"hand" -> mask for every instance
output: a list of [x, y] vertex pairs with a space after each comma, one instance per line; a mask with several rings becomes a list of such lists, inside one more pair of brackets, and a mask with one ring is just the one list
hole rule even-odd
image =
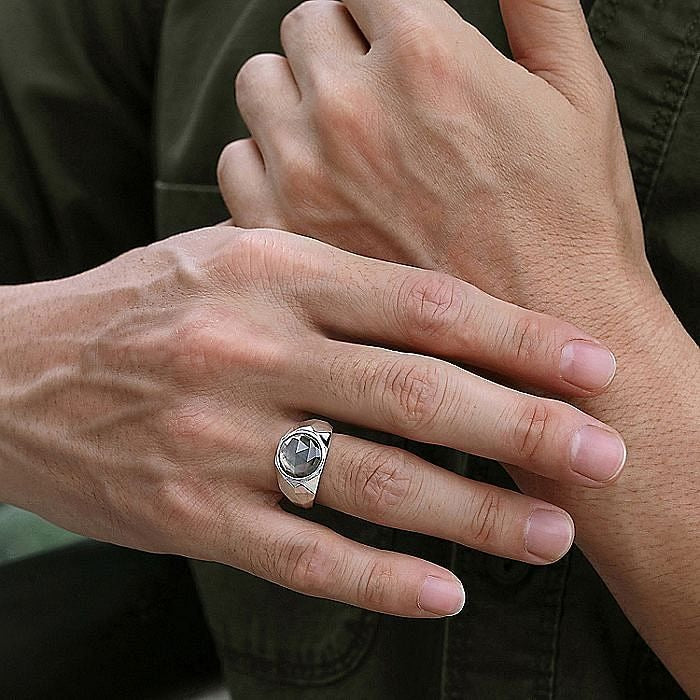
[[441, 0], [346, 0], [345, 4], [321, 0], [300, 5], [282, 23], [282, 40], [288, 58], [261, 54], [245, 64], [237, 79], [237, 101], [254, 139], [233, 142], [221, 156], [218, 178], [234, 222], [242, 226], [284, 226], [363, 253], [450, 272], [501, 298], [575, 321], [609, 343], [621, 366], [615, 385], [602, 396], [576, 403], [622, 430], [630, 447], [630, 464], [614, 490], [583, 490], [510, 469], [523, 490], [570, 509], [577, 521], [577, 541], [642, 635], [691, 695], [700, 694], [697, 659], [700, 652], [700, 570], [696, 535], [700, 518], [696, 488], [700, 440], [698, 393], [689, 390], [700, 378], [700, 353], [661, 295], [644, 254], [642, 228], [610, 80], [592, 44], [578, 0], [500, 0], [515, 61], [506, 59]]
[[302, 232], [356, 252], [450, 272], [502, 298], [563, 315], [563, 299], [587, 310], [586, 321], [608, 310], [639, 304], [640, 289], [657, 292], [644, 257], [640, 222], [610, 80], [592, 44], [578, 0], [544, 3], [525, 0], [503, 0], [502, 7], [516, 62], [506, 58], [441, 0], [347, 0], [345, 5], [328, 0], [304, 2], [283, 20], [281, 35], [287, 57], [259, 54], [239, 72], [235, 89], [239, 108], [254, 138], [229, 144], [220, 161], [220, 184], [235, 224], [245, 227], [267, 225]]
[[[398, 615], [425, 616], [455, 613], [464, 601], [460, 582], [448, 571], [420, 559], [361, 546], [325, 528], [281, 510], [273, 459], [278, 439], [297, 421], [320, 416], [510, 461], [554, 479], [596, 488], [617, 477], [625, 451], [618, 434], [568, 404], [518, 393], [443, 361], [378, 346], [442, 355], [572, 394], [582, 393], [561, 376], [577, 368], [565, 349], [571, 343], [608, 358], [607, 373], [599, 374], [599, 390], [607, 384], [614, 369], [610, 353], [572, 325], [504, 303], [446, 275], [363, 258], [299, 236], [276, 231], [242, 231], [220, 228], [189, 233], [127, 254], [98, 269], [61, 281], [3, 289], [3, 316], [0, 331], [3, 373], [0, 407], [0, 499], [30, 509], [70, 530], [129, 546], [223, 562], [300, 591]], [[335, 434], [318, 494], [320, 504], [384, 525], [419, 531], [533, 563], [547, 563], [565, 554], [574, 536], [567, 513], [542, 501], [472, 481], [425, 462], [407, 452], [348, 435]]]

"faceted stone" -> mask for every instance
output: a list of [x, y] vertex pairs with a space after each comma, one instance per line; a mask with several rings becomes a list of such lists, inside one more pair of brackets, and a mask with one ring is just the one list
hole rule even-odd
[[297, 434], [289, 437], [283, 442], [280, 452], [282, 468], [291, 476], [298, 478], [303, 478], [312, 474], [321, 463], [322, 453], [321, 446], [315, 438], [307, 434]]

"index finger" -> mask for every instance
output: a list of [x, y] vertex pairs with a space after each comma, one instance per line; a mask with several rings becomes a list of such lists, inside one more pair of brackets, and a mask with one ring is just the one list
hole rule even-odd
[[607, 347], [589, 334], [568, 322], [497, 299], [468, 283], [443, 273], [362, 257], [306, 238], [309, 254], [306, 260], [314, 270], [304, 275], [304, 282], [296, 291], [302, 297], [305, 316], [330, 337], [343, 338], [413, 351], [473, 366], [517, 380], [521, 385], [538, 387], [563, 396], [588, 396], [602, 392], [611, 384], [616, 371], [615, 357]]

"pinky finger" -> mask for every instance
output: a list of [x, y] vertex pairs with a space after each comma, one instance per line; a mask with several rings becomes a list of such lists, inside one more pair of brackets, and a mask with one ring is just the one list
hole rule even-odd
[[225, 203], [229, 210], [233, 224], [245, 228], [272, 226], [273, 222], [265, 220], [272, 213], [267, 210], [272, 199], [269, 195], [264, 159], [254, 139], [248, 138], [234, 141], [228, 144], [222, 152], [218, 162], [217, 175], [220, 190]]
[[457, 614], [464, 606], [465, 594], [461, 581], [448, 570], [416, 557], [373, 548], [346, 538], [323, 526], [288, 513], [275, 506], [263, 506], [261, 522], [247, 533], [253, 543], [249, 550], [249, 561], [240, 563], [239, 567], [268, 580], [306, 595], [335, 600], [365, 609], [404, 617], [433, 618]]

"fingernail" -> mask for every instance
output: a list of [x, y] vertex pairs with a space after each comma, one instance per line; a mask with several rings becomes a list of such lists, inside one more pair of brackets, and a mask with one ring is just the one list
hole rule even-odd
[[570, 549], [574, 536], [574, 530], [573, 523], [568, 516], [560, 512], [541, 509], [536, 509], [531, 514], [528, 522], [525, 540], [525, 545], [528, 552], [545, 561], [552, 562], [561, 558]]
[[571, 464], [573, 471], [596, 482], [605, 483], [612, 480], [622, 469], [626, 460], [626, 446], [620, 435], [611, 430], [592, 425], [588, 425], [579, 429], [574, 435], [572, 441]]
[[418, 607], [422, 610], [440, 616], [450, 616], [459, 613], [464, 606], [466, 597], [462, 584], [456, 580], [451, 581], [428, 575], [423, 585], [418, 598]]
[[606, 388], [613, 380], [616, 370], [616, 361], [614, 355], [607, 348], [592, 342], [580, 340], [575, 340], [566, 344], [562, 350], [560, 361], [560, 375], [562, 379], [584, 390], [595, 391]]

